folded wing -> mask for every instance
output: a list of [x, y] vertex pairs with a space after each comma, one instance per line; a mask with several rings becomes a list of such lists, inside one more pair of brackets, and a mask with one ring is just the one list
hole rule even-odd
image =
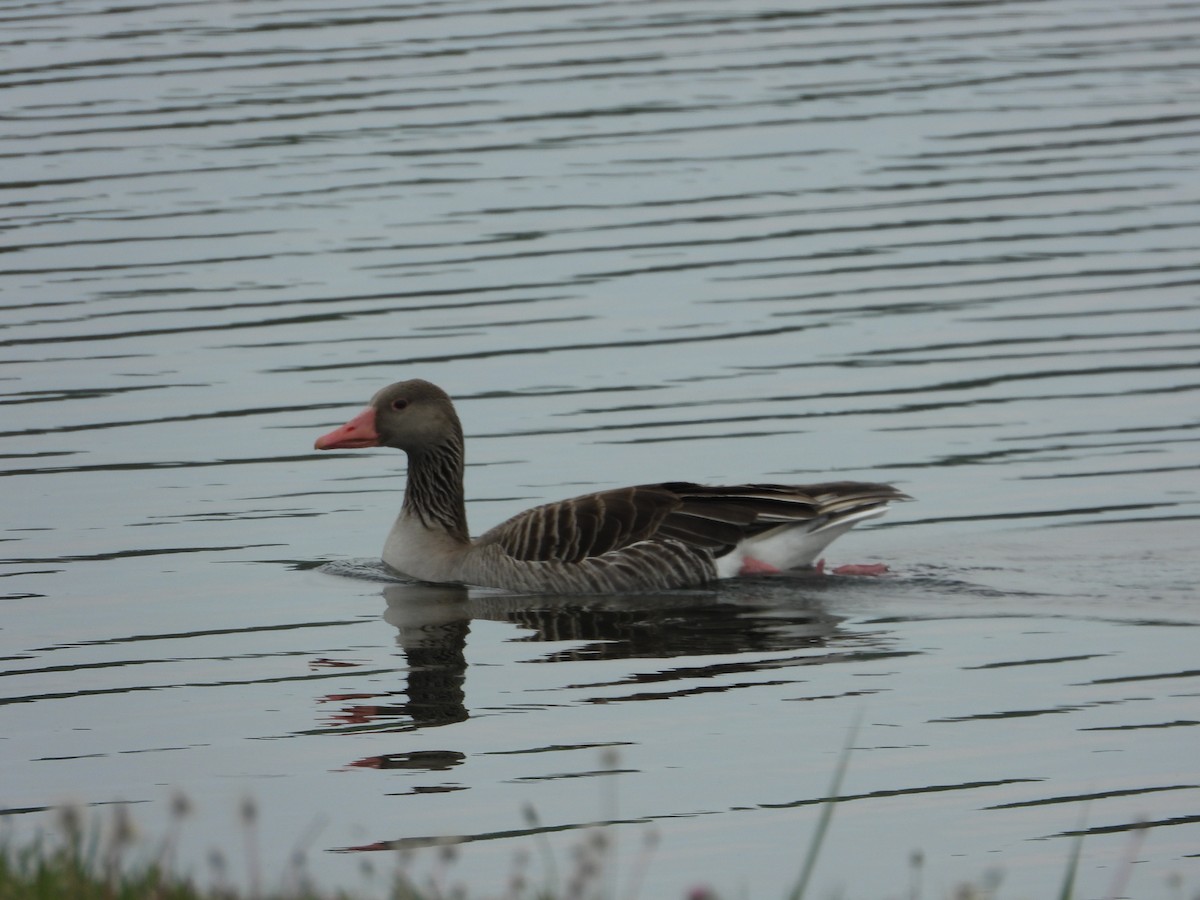
[[493, 528], [479, 539], [480, 544], [498, 543], [509, 557], [520, 560], [578, 562], [651, 540], [681, 544], [715, 559], [727, 554], [744, 541], [761, 537], [775, 530], [798, 528], [815, 532], [880, 513], [889, 502], [910, 498], [890, 485], [856, 482], [834, 482], [810, 485], [753, 484], [729, 486], [708, 486], [683, 482], [669, 482], [594, 493], [533, 508]]

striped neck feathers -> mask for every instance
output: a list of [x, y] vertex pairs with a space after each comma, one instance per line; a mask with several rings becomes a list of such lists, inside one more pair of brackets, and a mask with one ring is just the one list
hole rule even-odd
[[442, 530], [458, 541], [469, 543], [463, 486], [464, 459], [463, 438], [459, 429], [442, 443], [419, 450], [409, 450], [407, 482], [402, 512], [419, 519], [427, 528]]

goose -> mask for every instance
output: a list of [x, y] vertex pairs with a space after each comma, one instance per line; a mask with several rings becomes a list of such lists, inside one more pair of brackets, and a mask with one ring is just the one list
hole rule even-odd
[[[386, 540], [381, 559], [392, 570], [422, 582], [479, 586], [525, 593], [587, 594], [655, 591], [706, 586], [718, 580], [811, 566], [826, 545], [861, 521], [883, 515], [891, 502], [912, 498], [887, 484], [842, 481], [807, 485], [751, 484], [712, 486], [676, 481], [606, 490], [542, 505], [522, 512], [473, 539], [468, 530], [463, 488], [464, 444], [462, 427], [449, 394], [427, 380], [413, 379], [379, 389], [365, 409], [342, 426], [316, 439], [315, 450], [340, 450], [387, 446], [405, 451], [409, 461], [402, 509]], [[879, 565], [836, 569], [846, 574], [879, 574], [887, 568]]]

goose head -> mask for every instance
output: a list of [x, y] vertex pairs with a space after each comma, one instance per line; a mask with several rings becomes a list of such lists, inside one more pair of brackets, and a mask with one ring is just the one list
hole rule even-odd
[[347, 423], [317, 439], [314, 446], [317, 450], [351, 449], [384, 446], [400, 449], [410, 454], [422, 454], [453, 443], [461, 447], [462, 435], [460, 423], [449, 396], [437, 386], [424, 380], [414, 379], [393, 384], [378, 391], [365, 409]]

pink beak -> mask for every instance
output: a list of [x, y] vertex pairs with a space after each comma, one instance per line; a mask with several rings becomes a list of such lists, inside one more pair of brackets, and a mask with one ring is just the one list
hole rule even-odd
[[353, 449], [380, 446], [381, 440], [375, 426], [375, 409], [369, 407], [344, 425], [318, 438], [314, 445], [315, 449], [321, 450], [344, 449]]

